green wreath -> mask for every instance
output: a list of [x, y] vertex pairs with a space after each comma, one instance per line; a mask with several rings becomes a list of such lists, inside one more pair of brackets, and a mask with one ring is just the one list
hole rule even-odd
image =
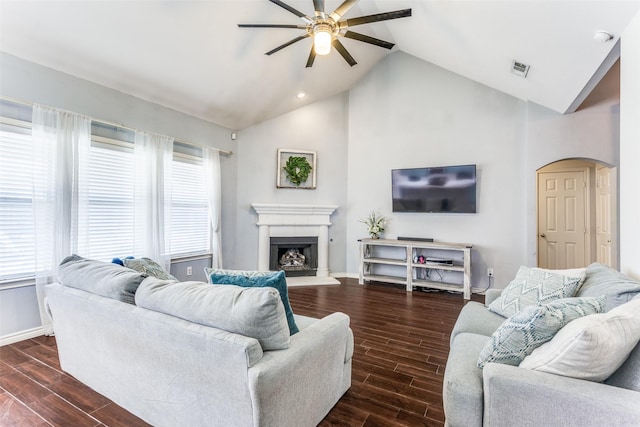
[[287, 161], [284, 167], [281, 167], [286, 174], [287, 179], [292, 183], [297, 186], [306, 181], [309, 175], [312, 170], [312, 167], [309, 163], [305, 157], [299, 156], [290, 156]]

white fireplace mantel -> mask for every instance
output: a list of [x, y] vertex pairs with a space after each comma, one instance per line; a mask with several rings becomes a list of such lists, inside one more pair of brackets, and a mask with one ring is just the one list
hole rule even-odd
[[330, 217], [338, 206], [325, 205], [279, 204], [267, 204], [255, 203], [251, 205], [258, 215], [259, 238], [258, 247], [258, 271], [269, 271], [270, 237], [277, 237], [314, 236], [318, 238], [318, 265], [316, 277], [329, 277], [328, 254], [328, 228], [331, 224]]

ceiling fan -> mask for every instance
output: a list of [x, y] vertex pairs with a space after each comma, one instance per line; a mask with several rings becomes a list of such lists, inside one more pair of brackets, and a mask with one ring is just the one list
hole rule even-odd
[[276, 24], [237, 24], [241, 28], [288, 28], [305, 30], [305, 33], [269, 51], [265, 55], [271, 55], [299, 41], [309, 37], [313, 37], [313, 44], [305, 67], [312, 67], [316, 56], [329, 54], [332, 46], [337, 50], [349, 65], [354, 67], [357, 63], [337, 37], [345, 37], [389, 49], [393, 47], [393, 43], [348, 30], [346, 29], [358, 25], [412, 16], [411, 9], [400, 10], [346, 19], [341, 19], [359, 0], [346, 0], [330, 14], [325, 13], [324, 0], [313, 0], [315, 16], [310, 17], [279, 0], [268, 0], [275, 4], [298, 16], [306, 24], [302, 25]]

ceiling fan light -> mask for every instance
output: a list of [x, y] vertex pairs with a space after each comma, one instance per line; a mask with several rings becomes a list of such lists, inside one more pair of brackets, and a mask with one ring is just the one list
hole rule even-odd
[[327, 25], [318, 25], [314, 30], [313, 36], [314, 40], [314, 50], [317, 55], [326, 55], [330, 53], [331, 49], [332, 37], [332, 33], [331, 28]]

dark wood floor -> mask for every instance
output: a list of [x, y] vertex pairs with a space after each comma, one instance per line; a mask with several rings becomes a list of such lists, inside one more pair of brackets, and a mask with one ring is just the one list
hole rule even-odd
[[[352, 380], [352, 386], [322, 422], [320, 426], [441, 426], [444, 422], [441, 393], [443, 373], [449, 348], [448, 342], [451, 329], [464, 301], [460, 294], [416, 291], [410, 294], [392, 285], [357, 285], [356, 280], [346, 279], [342, 285], [290, 288], [290, 299], [295, 313], [318, 318], [336, 311], [342, 311], [350, 316], [355, 339]], [[0, 426], [146, 426], [147, 424], [61, 371], [58, 361], [55, 339], [50, 337], [40, 337], [0, 347]], [[482, 300], [479, 296], [474, 295], [473, 299]]]

